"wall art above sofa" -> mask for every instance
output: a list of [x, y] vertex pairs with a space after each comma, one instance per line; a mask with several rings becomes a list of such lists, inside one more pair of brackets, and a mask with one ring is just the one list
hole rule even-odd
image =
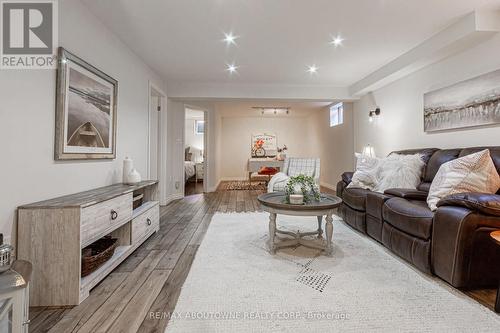
[[478, 126], [497, 124], [500, 123], [500, 69], [492, 72], [443, 88], [424, 94], [424, 128], [425, 132], [430, 132]]

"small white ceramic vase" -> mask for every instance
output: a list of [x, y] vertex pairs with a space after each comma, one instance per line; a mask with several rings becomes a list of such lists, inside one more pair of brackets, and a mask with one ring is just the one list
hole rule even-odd
[[135, 184], [140, 182], [141, 180], [141, 176], [137, 170], [135, 169], [134, 169], [128, 174], [127, 179], [127, 184]]
[[131, 159], [127, 156], [123, 161], [123, 172], [122, 181], [124, 184], [128, 184], [128, 176], [133, 170], [133, 160]]

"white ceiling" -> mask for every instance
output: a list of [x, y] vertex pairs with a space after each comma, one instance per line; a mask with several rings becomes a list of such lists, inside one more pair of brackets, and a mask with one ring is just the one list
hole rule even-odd
[[[252, 84], [322, 85], [347, 87], [407, 51], [475, 9], [500, 9], [500, 0], [260, 0], [105, 0], [81, 0], [138, 55], [148, 64], [163, 75], [167, 82], [177, 82]], [[222, 41], [224, 32], [231, 32], [238, 36], [236, 46], [227, 47]], [[336, 48], [329, 44], [330, 35], [338, 34], [345, 38], [344, 46]], [[226, 64], [234, 61], [239, 68], [237, 75], [229, 75], [225, 69]], [[318, 75], [311, 75], [306, 72], [307, 66], [313, 64], [319, 67]]]

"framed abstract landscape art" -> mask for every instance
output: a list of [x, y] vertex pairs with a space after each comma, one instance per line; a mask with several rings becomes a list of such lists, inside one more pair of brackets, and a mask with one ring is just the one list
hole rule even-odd
[[117, 98], [118, 82], [114, 79], [63, 48], [59, 48], [57, 78], [56, 99], [55, 160], [108, 159], [114, 159], [116, 155], [116, 131], [117, 109]]
[[500, 69], [441, 89], [424, 94], [424, 131], [431, 132], [471, 127], [497, 124], [500, 123]]

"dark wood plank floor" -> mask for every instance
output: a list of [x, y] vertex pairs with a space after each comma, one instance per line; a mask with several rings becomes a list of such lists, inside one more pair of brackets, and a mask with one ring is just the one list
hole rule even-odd
[[[78, 306], [72, 308], [66, 307], [30, 308], [31, 332], [164, 332], [169, 317], [162, 315], [173, 311], [180, 293], [181, 287], [186, 278], [197, 250], [210, 223], [213, 214], [217, 212], [243, 212], [260, 210], [256, 198], [262, 191], [219, 191], [212, 193], [192, 195], [161, 208], [160, 231], [151, 237], [93, 290], [88, 298]], [[480, 290], [467, 293], [472, 297], [492, 308], [496, 291]], [[321, 190], [331, 192], [326, 189]]]
[[203, 182], [201, 181], [197, 182], [189, 181], [185, 183], [185, 195], [188, 196], [196, 194], [202, 194], [203, 192]]

